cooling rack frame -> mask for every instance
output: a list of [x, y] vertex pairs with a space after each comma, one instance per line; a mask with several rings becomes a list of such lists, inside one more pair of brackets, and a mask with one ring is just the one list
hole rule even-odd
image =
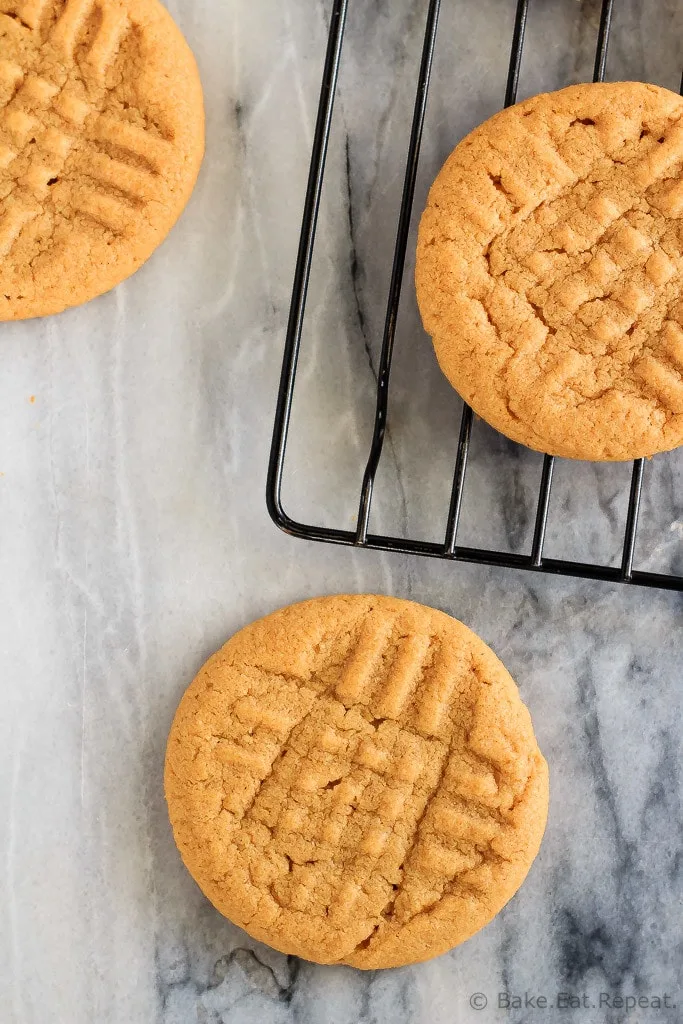
[[[466, 404], [462, 413], [445, 534], [443, 543], [369, 533], [369, 523], [374, 484], [386, 434], [391, 367], [417, 173], [438, 24], [442, 0], [429, 0], [407, 157], [377, 381], [376, 407], [372, 439], [362, 485], [355, 531], [298, 522], [287, 515], [282, 503], [282, 482], [307, 295], [348, 8], [350, 0], [333, 0], [328, 38], [295, 271], [268, 471], [266, 496], [268, 511], [275, 524], [288, 535], [308, 540], [466, 562], [679, 591], [683, 591], [683, 576], [634, 569], [634, 556], [645, 463], [642, 458], [633, 463], [621, 560], [618, 566], [544, 557], [543, 551], [549, 512], [555, 457], [544, 455], [531, 551], [523, 554], [457, 545], [457, 539], [474, 413]], [[517, 0], [504, 106], [515, 104], [530, 0]], [[593, 82], [604, 80], [614, 0], [602, 0], [596, 47]]]

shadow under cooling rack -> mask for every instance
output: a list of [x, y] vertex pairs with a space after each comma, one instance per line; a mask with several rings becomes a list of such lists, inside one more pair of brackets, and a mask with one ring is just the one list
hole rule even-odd
[[[375, 413], [371, 445], [360, 493], [355, 530], [300, 523], [285, 513], [282, 502], [283, 475], [311, 267], [347, 17], [349, 0], [333, 0], [329, 33], [294, 282], [278, 398], [267, 485], [267, 507], [274, 522], [287, 533], [304, 539], [542, 572], [683, 591], [683, 575], [672, 572], [642, 571], [633, 567], [645, 466], [643, 459], [633, 463], [619, 558], [604, 564], [544, 556], [556, 459], [544, 455], [530, 536], [530, 550], [526, 554], [458, 544], [458, 534], [466, 490], [466, 476], [474, 416], [468, 406], [463, 407], [448, 507], [444, 508], [445, 534], [441, 543], [369, 532], [373, 490], [386, 438], [391, 369], [424, 122], [442, 0], [430, 0], [426, 12], [426, 20], [395, 245], [381, 351], [377, 372]], [[515, 103], [530, 0], [517, 0], [505, 94], [505, 106]], [[593, 81], [603, 81], [615, 0], [603, 0], [599, 11]]]

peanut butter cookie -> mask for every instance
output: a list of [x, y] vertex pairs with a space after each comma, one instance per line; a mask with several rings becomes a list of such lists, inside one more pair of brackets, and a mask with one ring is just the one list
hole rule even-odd
[[0, 321], [47, 315], [86, 301], [112, 288], [139, 268], [170, 231], [191, 194], [203, 155], [204, 127], [202, 91], [194, 58], [176, 25], [158, 0], [0, 0]]
[[202, 890], [219, 910], [253, 936], [282, 951], [322, 963], [344, 963], [367, 969], [395, 966], [432, 958], [461, 942], [488, 923], [519, 888], [539, 848], [547, 817], [548, 775], [528, 713], [509, 674], [488, 647], [467, 628], [444, 613], [406, 601], [374, 596], [338, 596], [315, 599], [279, 611], [241, 630], [206, 664], [182, 698], [168, 741], [165, 780], [170, 817], [183, 860]]
[[420, 309], [444, 373], [477, 414], [511, 438], [534, 449], [575, 459], [626, 460], [672, 449], [683, 441], [683, 98], [650, 84], [622, 83], [576, 85], [554, 93], [536, 96], [495, 115], [465, 138], [448, 159], [431, 189], [419, 230], [416, 279]]

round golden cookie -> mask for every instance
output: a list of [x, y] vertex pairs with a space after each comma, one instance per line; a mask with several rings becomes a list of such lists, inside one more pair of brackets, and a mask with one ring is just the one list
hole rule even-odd
[[194, 58], [179, 30], [159, 0], [0, 0], [0, 321], [47, 315], [82, 303], [112, 288], [139, 268], [168, 234], [191, 194], [203, 156], [204, 124], [202, 91]]
[[322, 963], [343, 963], [366, 969], [396, 966], [432, 958], [461, 942], [488, 923], [519, 888], [540, 846], [548, 805], [548, 768], [536, 744], [530, 717], [509, 674], [488, 647], [465, 626], [442, 612], [406, 601], [376, 596], [338, 596], [315, 599], [286, 608], [242, 629], [204, 666], [181, 700], [168, 741], [164, 784], [175, 838], [187, 868], [215, 907], [254, 937], [282, 951]]
[[532, 98], [499, 113], [468, 135], [449, 157], [431, 189], [419, 230], [416, 273], [418, 299], [426, 330], [432, 335], [439, 363], [451, 383], [482, 418], [514, 440], [544, 452], [576, 459], [625, 460], [671, 449], [683, 443], [683, 99], [670, 91], [640, 82], [579, 85]]

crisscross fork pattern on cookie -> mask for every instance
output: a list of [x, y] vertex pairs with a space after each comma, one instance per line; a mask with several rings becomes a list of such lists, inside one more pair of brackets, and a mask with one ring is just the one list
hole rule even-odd
[[[63, 173], [76, 172], [80, 181], [71, 199], [73, 212], [80, 217], [79, 230], [87, 230], [88, 219], [116, 234], [126, 233], [140, 209], [154, 197], [155, 183], [169, 143], [147, 128], [104, 112], [108, 98], [107, 76], [132, 28], [124, 8], [104, 0], [68, 0], [61, 8], [51, 0], [28, 0], [22, 4], [3, 1], [0, 10], [16, 17], [34, 42], [34, 57], [29, 68], [22, 68], [5, 59], [0, 61], [0, 181], [5, 180], [0, 197], [0, 256], [8, 256], [25, 227], [50, 208], [49, 195]], [[67, 163], [72, 155], [76, 158], [67, 172]], [[13, 200], [11, 208], [5, 203], [10, 194]]]

